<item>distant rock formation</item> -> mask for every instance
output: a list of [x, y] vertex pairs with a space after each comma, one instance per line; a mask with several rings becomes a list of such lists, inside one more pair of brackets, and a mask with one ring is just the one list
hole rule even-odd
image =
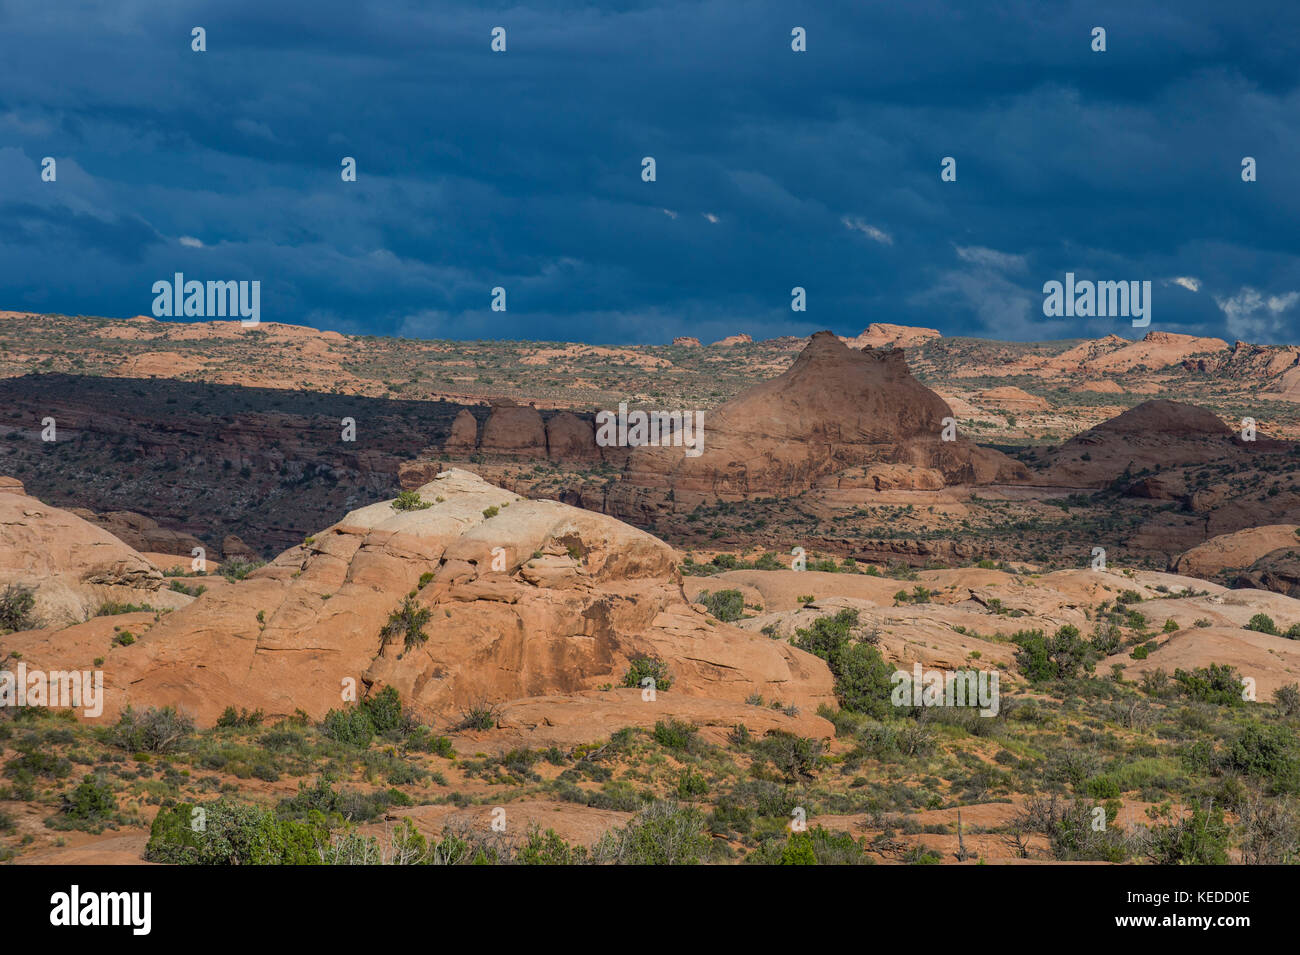
[[462, 408], [456, 416], [452, 424], [449, 436], [444, 445], [444, 450], [450, 452], [459, 452], [472, 451], [478, 446], [478, 423], [474, 415], [467, 409]]
[[695, 337], [675, 337], [672, 342], [673, 346], [690, 347], [701, 347], [701, 343], [699, 339]]
[[973, 399], [980, 405], [1014, 413], [1028, 413], [1049, 411], [1051, 406], [1046, 400], [1014, 386], [1003, 386], [985, 390], [976, 394]]
[[239, 536], [231, 534], [224, 536], [221, 547], [223, 559], [239, 558], [247, 560], [262, 560], [261, 556], [251, 547], [244, 542]]
[[878, 348], [887, 346], [898, 347], [914, 346], [941, 337], [941, 333], [934, 329], [883, 323], [871, 323], [866, 330], [854, 338], [841, 339], [850, 347], [857, 348], [871, 347]]
[[644, 447], [633, 449], [621, 482], [610, 490], [616, 513], [635, 513], [638, 488], [709, 495], [793, 495], [832, 480], [833, 476], [857, 469], [862, 487], [930, 487], [939, 484], [984, 484], [1025, 478], [1025, 468], [1004, 455], [961, 438], [943, 441], [944, 419], [952, 415], [946, 403], [912, 376], [901, 351], [852, 350], [830, 331], [817, 332], [785, 373], [750, 389], [704, 416], [704, 453], [690, 458], [681, 447]]
[[552, 416], [545, 424], [547, 455], [551, 460], [585, 462], [601, 460], [600, 450], [596, 444], [593, 423], [569, 412], [561, 412]]
[[484, 426], [480, 448], [483, 452], [542, 458], [546, 457], [546, 433], [542, 417], [535, 407], [519, 405], [510, 398], [493, 399], [491, 414]]
[[737, 335], [729, 336], [713, 343], [710, 347], [731, 346], [742, 344], [752, 343], [753, 339], [749, 334], [739, 334]]
[[1185, 491], [1178, 476], [1157, 473], [1154, 478], [1137, 478], [1139, 472], [1160, 472], [1181, 466], [1216, 461], [1226, 457], [1280, 449], [1283, 445], [1259, 433], [1256, 441], [1246, 444], [1215, 414], [1198, 406], [1161, 399], [1146, 401], [1074, 437], [1046, 454], [1046, 469], [1035, 478], [1036, 483], [1067, 487], [1105, 487], [1129, 474], [1133, 475], [1132, 487], [1120, 488], [1138, 496], [1172, 500]]
[[72, 508], [71, 513], [106, 530], [137, 551], [184, 556], [190, 556], [194, 548], [202, 546], [202, 542], [191, 534], [161, 527], [155, 520], [131, 511], [113, 511], [98, 515], [88, 509]]

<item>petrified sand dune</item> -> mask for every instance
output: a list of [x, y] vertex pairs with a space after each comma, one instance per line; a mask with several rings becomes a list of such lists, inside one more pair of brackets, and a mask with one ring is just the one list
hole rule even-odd
[[892, 346], [897, 347], [913, 346], [941, 337], [941, 333], [935, 329], [884, 323], [872, 323], [856, 337], [841, 339], [849, 346], [855, 348]]
[[105, 530], [68, 511], [48, 505], [23, 493], [21, 484], [10, 480], [0, 496], [0, 588], [14, 585], [32, 588], [35, 598], [34, 619], [47, 626], [64, 626], [84, 620], [106, 602], [146, 604], [160, 609], [184, 606], [193, 598], [165, 589], [163, 574], [143, 556]]
[[[84, 668], [94, 656], [106, 656], [107, 716], [127, 705], [177, 705], [208, 725], [229, 705], [263, 710], [268, 716], [288, 715], [301, 708], [317, 719], [340, 704], [344, 680], [358, 681], [362, 694], [370, 687], [393, 685], [416, 711], [435, 718], [451, 718], [479, 699], [495, 704], [557, 694], [575, 694], [621, 683], [632, 657], [655, 656], [665, 661], [674, 679], [670, 694], [738, 704], [756, 692], [810, 711], [831, 700], [831, 677], [823, 661], [790, 647], [710, 620], [686, 602], [671, 547], [614, 519], [553, 502], [525, 500], [464, 471], [449, 471], [419, 491], [427, 508], [398, 512], [386, 501], [362, 507], [238, 583], [207, 592], [145, 631], [136, 644], [108, 651], [112, 633], [90, 628], [70, 641], [48, 631], [15, 636], [14, 644], [33, 663]], [[382, 633], [409, 593], [416, 612], [427, 612], [424, 641], [407, 643], [404, 632]], [[591, 725], [588, 739], [616, 728]]]
[[[706, 494], [752, 494], [791, 495], [814, 487], [820, 479], [853, 467], [886, 464], [938, 471], [947, 484], [982, 484], [1024, 477], [1024, 468], [1001, 453], [979, 447], [966, 440], [942, 441], [943, 419], [952, 415], [948, 405], [911, 375], [901, 351], [852, 350], [829, 331], [816, 333], [786, 373], [757, 385], [705, 416], [704, 453], [692, 458], [680, 447], [639, 447], [632, 451], [621, 483], [613, 490], [616, 513], [634, 511], [638, 505], [634, 488]], [[894, 474], [891, 487], [901, 483]], [[931, 485], [927, 476], [919, 486]]]
[[1171, 675], [1178, 669], [1190, 670], [1215, 664], [1234, 666], [1242, 677], [1254, 678], [1257, 700], [1265, 701], [1279, 687], [1300, 682], [1300, 642], [1238, 628], [1215, 626], [1206, 628], [1185, 629], [1173, 634], [1144, 660], [1126, 662], [1125, 678], [1136, 679], [1145, 674], [1160, 669]]
[[1300, 548], [1300, 538], [1295, 534], [1300, 525], [1292, 524], [1276, 524], [1259, 526], [1215, 537], [1179, 555], [1172, 563], [1170, 569], [1174, 572], [1190, 576], [1209, 578], [1223, 571], [1248, 568], [1266, 554], [1284, 548]]

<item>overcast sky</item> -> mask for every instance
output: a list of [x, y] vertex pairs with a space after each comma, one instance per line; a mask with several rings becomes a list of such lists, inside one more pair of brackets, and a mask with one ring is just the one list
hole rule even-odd
[[[86, 3], [0, 0], [0, 308], [120, 316], [151, 313], [153, 282], [172, 278], [261, 281], [261, 320], [408, 337], [665, 342], [678, 335], [856, 333], [873, 321], [926, 325], [957, 335], [1035, 340], [1174, 330], [1267, 342], [1300, 342], [1300, 4], [1206, 0], [1094, 2], [867, 2], [800, 4], [742, 0], [528, 4], [485, 12], [480, 3], [244, 0]], [[1151, 280], [1151, 327], [1134, 330], [1128, 318], [1044, 318], [1042, 285], [1069, 272], [1099, 280]], [[940, 181], [942, 157], [956, 158], [957, 182]], [[807, 312], [790, 310], [792, 287], [807, 289]], [[357, 182], [341, 181], [342, 157], [356, 157]], [[792, 28], [806, 28], [807, 52], [791, 51]], [[1241, 181], [1244, 156], [1257, 159], [1257, 182]], [[206, 53], [190, 50], [194, 26], [206, 28]], [[57, 181], [41, 181], [43, 157], [57, 159]], [[489, 309], [495, 286], [506, 289], [507, 312]], [[657, 181], [642, 181], [643, 156], [656, 158]], [[495, 26], [506, 28], [506, 52], [490, 50]], [[1091, 50], [1095, 26], [1106, 28], [1106, 53]]]

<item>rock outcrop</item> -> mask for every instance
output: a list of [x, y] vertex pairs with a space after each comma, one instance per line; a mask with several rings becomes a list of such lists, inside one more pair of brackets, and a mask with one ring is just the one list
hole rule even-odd
[[[1040, 483], [1066, 487], [1105, 487], [1129, 474], [1136, 475], [1144, 470], [1158, 472], [1182, 465], [1204, 463], [1238, 453], [1248, 453], [1226, 424], [1210, 411], [1193, 405], [1158, 399], [1144, 402], [1101, 424], [1070, 439], [1048, 454], [1046, 471], [1036, 479]], [[1145, 485], [1136, 487], [1137, 496], [1160, 496], [1150, 494]], [[1263, 437], [1256, 445], [1261, 450], [1272, 445]]]
[[935, 329], [907, 326], [885, 323], [872, 323], [864, 331], [854, 338], [841, 339], [849, 346], [855, 348], [873, 347], [878, 348], [889, 346], [894, 347], [906, 347], [919, 345], [941, 337], [941, 333]]
[[[141, 633], [133, 646], [110, 649], [110, 631], [34, 632], [15, 645], [33, 665], [87, 666], [96, 655], [106, 657], [107, 718], [126, 705], [179, 705], [209, 726], [228, 705], [263, 710], [269, 718], [303, 710], [317, 719], [341, 704], [341, 688], [352, 679], [364, 693], [393, 685], [415, 711], [445, 726], [473, 703], [497, 705], [534, 697], [573, 696], [579, 701], [609, 685], [621, 685], [633, 657], [656, 657], [665, 662], [674, 682], [665, 693], [727, 702], [729, 716], [751, 708], [769, 725], [772, 712], [742, 706], [752, 693], [797, 706], [809, 715], [832, 698], [832, 679], [822, 660], [786, 645], [712, 620], [685, 600], [673, 550], [658, 539], [608, 517], [549, 501], [523, 499], [464, 471], [451, 470], [419, 491], [428, 508], [396, 511], [387, 500], [358, 509], [236, 584], [210, 590]], [[593, 720], [586, 729], [592, 740], [617, 728]], [[596, 699], [591, 712], [618, 711]]]
[[444, 444], [444, 450], [451, 453], [464, 452], [471, 452], [478, 446], [478, 423], [474, 415], [467, 409], [462, 408], [457, 414], [453, 421], [449, 435]]
[[191, 534], [162, 527], [154, 520], [143, 515], [128, 511], [115, 511], [99, 514], [80, 508], [72, 508], [71, 513], [105, 530], [137, 551], [189, 556], [195, 547], [203, 546], [201, 541]]
[[1001, 386], [979, 392], [974, 397], [974, 401], [980, 406], [1018, 414], [1050, 411], [1050, 404], [1044, 399], [1013, 386]]
[[0, 590], [10, 587], [30, 588], [35, 602], [30, 614], [30, 625], [60, 627], [86, 620], [98, 613], [103, 604], [111, 602], [169, 609], [187, 604], [192, 598], [165, 588], [162, 572], [142, 555], [100, 527], [90, 523], [70, 511], [47, 505], [10, 484], [6, 493], [0, 493]]
[[502, 398], [492, 401], [492, 411], [484, 426], [480, 449], [489, 453], [542, 458], [546, 457], [546, 434], [542, 416], [535, 407], [519, 405], [511, 399]]
[[[979, 447], [964, 439], [943, 441], [944, 419], [952, 416], [948, 405], [911, 375], [901, 350], [852, 350], [829, 331], [816, 333], [786, 373], [756, 386], [704, 416], [704, 449], [697, 457], [688, 456], [683, 447], [639, 447], [632, 451], [621, 481], [610, 491], [617, 513], [635, 513], [637, 488], [702, 495], [794, 495], [826, 482], [834, 475], [878, 465], [892, 465], [872, 473], [860, 470], [865, 487], [884, 481], [889, 486], [932, 487], [936, 472], [944, 484], [983, 484], [1024, 478], [1024, 468], [1001, 453]], [[909, 468], [924, 471], [913, 482], [900, 473]]]
[[561, 461], [584, 462], [598, 461], [602, 458], [595, 440], [595, 431], [592, 422], [579, 417], [569, 412], [559, 412], [551, 417], [545, 424], [547, 455], [551, 460]]
[[1245, 570], [1269, 553], [1283, 549], [1300, 550], [1300, 538], [1296, 534], [1299, 524], [1279, 524], [1259, 526], [1215, 537], [1181, 554], [1171, 563], [1170, 570], [1183, 575], [1211, 579], [1226, 571]]

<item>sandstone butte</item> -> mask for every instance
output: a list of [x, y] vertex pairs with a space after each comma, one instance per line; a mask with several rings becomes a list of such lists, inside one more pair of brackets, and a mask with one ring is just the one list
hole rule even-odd
[[[1144, 402], [1070, 439], [1048, 453], [1046, 469], [1035, 474], [1034, 483], [1064, 487], [1103, 487], [1125, 474], [1146, 470], [1156, 472], [1272, 448], [1275, 443], [1262, 436], [1249, 451], [1229, 427], [1215, 414], [1198, 406], [1161, 399]], [[1163, 493], [1143, 494], [1159, 498]], [[1152, 480], [1160, 482], [1158, 473]]]
[[[392, 685], [416, 712], [441, 724], [479, 700], [502, 706], [497, 720], [508, 738], [545, 746], [573, 736], [588, 741], [626, 725], [649, 725], [676, 712], [718, 732], [742, 722], [759, 732], [778, 727], [807, 736], [831, 736], [831, 724], [814, 714], [822, 703], [833, 703], [832, 678], [823, 661], [780, 641], [717, 622], [685, 597], [674, 551], [664, 542], [612, 518], [549, 501], [524, 499], [467, 472], [452, 469], [419, 490], [427, 508], [397, 512], [387, 500], [357, 509], [240, 581], [213, 587], [196, 598], [164, 589], [162, 575], [147, 560], [101, 529], [12, 489], [0, 494], [3, 565], [0, 584], [23, 580], [37, 585], [41, 612], [89, 607], [111, 595], [173, 610], [160, 616], [147, 613], [69, 620], [3, 638], [6, 652], [19, 651], [30, 668], [103, 670], [107, 700], [103, 720], [127, 706], [180, 706], [207, 726], [229, 705], [263, 710], [269, 719], [303, 710], [316, 719], [341, 706], [344, 681], [355, 680], [359, 694]], [[632, 659], [645, 655], [665, 660], [675, 681], [653, 706], [635, 689], [618, 689]], [[409, 595], [417, 612], [428, 611], [422, 643], [384, 629]], [[795, 716], [745, 703], [752, 693], [799, 708]], [[126, 626], [137, 638], [130, 646], [114, 646], [115, 628]]]
[[704, 416], [704, 453], [689, 457], [681, 447], [640, 447], [631, 451], [622, 479], [609, 492], [619, 514], [635, 509], [636, 488], [711, 495], [793, 495], [823, 483], [838, 474], [855, 469], [865, 472], [864, 484], [870, 485], [873, 469], [894, 487], [930, 487], [960, 484], [984, 484], [1025, 479], [1024, 466], [997, 451], [980, 447], [965, 439], [942, 441], [943, 419], [953, 415], [947, 403], [911, 375], [901, 350], [851, 349], [829, 330], [816, 333], [786, 372], [747, 390]]

